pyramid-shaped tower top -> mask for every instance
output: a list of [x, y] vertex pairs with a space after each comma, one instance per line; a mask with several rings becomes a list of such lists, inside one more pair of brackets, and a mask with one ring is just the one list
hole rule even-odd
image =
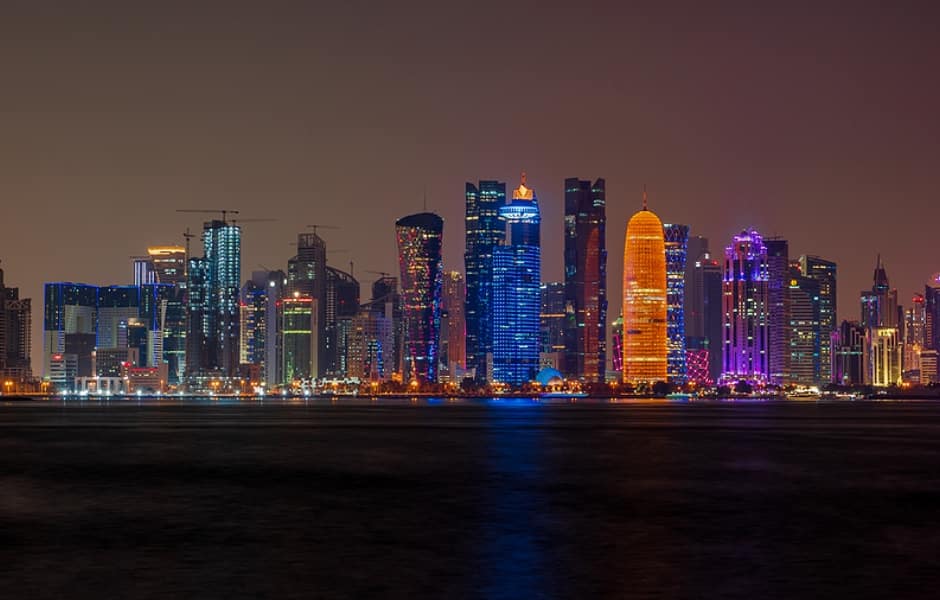
[[881, 258], [880, 254], [877, 254], [876, 265], [874, 272], [874, 283], [876, 288], [882, 288], [886, 289], [889, 288], [889, 282], [884, 265]]
[[527, 178], [524, 170], [521, 174], [521, 182], [519, 187], [513, 190], [513, 200], [524, 200], [535, 201], [534, 190], [526, 186]]

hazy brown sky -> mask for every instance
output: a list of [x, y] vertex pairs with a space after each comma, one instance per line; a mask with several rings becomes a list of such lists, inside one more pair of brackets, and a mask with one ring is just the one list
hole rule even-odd
[[513, 185], [524, 168], [543, 210], [544, 279], [561, 279], [563, 178], [607, 178], [612, 317], [618, 313], [624, 223], [640, 203], [640, 189], [648, 183], [652, 208], [666, 221], [687, 223], [719, 250], [734, 232], [748, 226], [790, 239], [791, 254], [814, 253], [839, 261], [840, 317], [857, 318], [857, 291], [869, 285], [876, 252], [881, 252], [904, 303], [940, 265], [936, 231], [940, 216], [940, 28], [936, 3], [870, 2], [653, 2], [629, 3], [397, 2], [45, 2], [6, 0], [0, 8], [0, 198], [3, 208], [0, 254], [8, 281], [36, 300], [34, 320], [41, 323], [41, 283], [55, 279], [116, 284], [132, 279], [129, 257], [151, 244], [179, 242], [184, 228], [200, 229], [200, 217], [174, 213], [178, 207], [238, 208], [244, 217], [277, 217], [277, 223], [245, 224], [243, 260], [245, 275], [259, 265], [283, 269], [297, 231], [307, 222], [342, 226], [322, 233], [331, 247], [353, 251], [330, 256], [343, 269], [353, 259], [366, 296], [372, 270], [396, 271], [393, 220], [421, 208], [426, 186], [429, 208], [445, 217], [445, 266], [462, 270], [464, 181], [498, 177]]

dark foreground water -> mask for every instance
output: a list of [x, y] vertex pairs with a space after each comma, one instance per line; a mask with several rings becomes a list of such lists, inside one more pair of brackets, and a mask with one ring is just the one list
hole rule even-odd
[[938, 597], [940, 579], [940, 403], [774, 404], [628, 404], [430, 403], [260, 405], [0, 404], [0, 597], [191, 598], [220, 597], [691, 597]]

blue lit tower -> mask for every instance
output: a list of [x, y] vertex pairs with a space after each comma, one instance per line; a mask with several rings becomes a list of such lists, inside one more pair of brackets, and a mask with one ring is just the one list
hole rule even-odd
[[607, 318], [606, 271], [607, 261], [606, 238], [606, 200], [605, 179], [598, 179], [592, 184], [589, 180], [565, 179], [565, 228], [564, 265], [565, 271], [564, 294], [564, 363], [561, 368], [567, 376], [594, 382], [603, 381], [606, 373], [606, 324]]
[[492, 311], [493, 333], [493, 380], [513, 385], [519, 385], [533, 380], [539, 368], [541, 297], [540, 256], [540, 215], [537, 200], [533, 189], [526, 187], [526, 178], [523, 172], [521, 185], [513, 191], [513, 201], [500, 209], [500, 216], [510, 225], [511, 243], [493, 249], [493, 294]]
[[232, 378], [237, 372], [239, 357], [239, 306], [241, 267], [241, 228], [220, 219], [204, 223], [203, 236], [204, 257], [190, 259], [188, 281], [190, 326], [189, 334], [196, 339], [187, 339], [187, 374], [196, 376], [212, 374]]
[[499, 215], [500, 208], [506, 204], [506, 183], [497, 181], [480, 181], [478, 186], [466, 183], [465, 246], [466, 300], [465, 307], [466, 333], [466, 365], [468, 369], [475, 369], [477, 380], [488, 380], [487, 365], [487, 354], [492, 353], [491, 302], [493, 279], [493, 250], [506, 240], [506, 225]]
[[723, 381], [730, 383], [742, 380], [760, 384], [767, 383], [770, 373], [768, 357], [768, 329], [769, 283], [768, 252], [761, 235], [753, 229], [735, 236], [726, 250], [723, 274], [723, 301], [724, 321], [723, 344]]
[[685, 301], [685, 283], [689, 226], [676, 224], [664, 224], [664, 231], [667, 277], [667, 320], [668, 352], [667, 373], [670, 382], [681, 384], [687, 383], [686, 344], [686, 333], [684, 307]]
[[404, 351], [404, 377], [409, 381], [437, 382], [443, 276], [442, 261], [442, 243], [443, 221], [438, 215], [424, 212], [404, 217], [396, 221], [396, 229], [402, 288], [401, 295], [403, 318], [405, 322]]

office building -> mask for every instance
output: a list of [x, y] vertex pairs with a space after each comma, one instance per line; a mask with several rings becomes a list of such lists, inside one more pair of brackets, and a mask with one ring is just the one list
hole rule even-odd
[[623, 381], [632, 384], [666, 381], [668, 370], [667, 295], [667, 280], [665, 246], [663, 225], [658, 216], [648, 209], [647, 195], [644, 189], [642, 210], [632, 216], [626, 227], [623, 281]]
[[404, 378], [408, 381], [437, 382], [438, 373], [442, 290], [443, 281], [442, 249], [443, 219], [432, 213], [419, 213], [399, 219], [396, 223], [397, 244], [402, 286], [401, 297], [404, 326]]
[[[741, 381], [762, 385], [770, 382], [768, 309], [770, 305], [768, 251], [761, 235], [753, 229], [733, 237], [732, 243], [726, 248], [723, 272], [723, 310], [724, 316], [722, 381], [731, 384]], [[778, 304], [784, 305], [785, 300], [781, 299]]]
[[32, 379], [31, 356], [31, 299], [19, 297], [19, 288], [5, 286], [4, 273], [0, 268], [0, 378], [3, 382], [2, 392], [16, 391], [20, 385]]
[[689, 231], [689, 226], [677, 224], [664, 224], [664, 233], [667, 271], [667, 330], [669, 350], [667, 369], [668, 380], [672, 383], [683, 385], [687, 380], [685, 306], [685, 288]]
[[570, 178], [565, 180], [564, 226], [565, 230], [564, 254], [565, 332], [564, 364], [562, 370], [567, 377], [593, 382], [604, 381], [606, 371], [607, 271], [606, 228], [606, 192], [604, 179], [597, 179], [593, 184], [588, 180]]
[[490, 375], [487, 371], [488, 357], [492, 359], [492, 334], [493, 250], [506, 240], [506, 225], [498, 212], [506, 203], [506, 183], [497, 181], [480, 181], [478, 185], [467, 182], [465, 192], [466, 207], [465, 214], [465, 250], [466, 302], [465, 317], [467, 333], [466, 346], [466, 356], [467, 368], [475, 371], [477, 379], [481, 381], [487, 380]]
[[767, 340], [764, 350], [767, 356], [769, 382], [776, 384], [784, 384], [790, 371], [789, 356], [788, 322], [790, 309], [788, 287], [790, 266], [788, 241], [778, 238], [771, 238], [764, 241], [766, 249], [767, 277], [767, 300], [765, 311]]
[[441, 341], [441, 362], [445, 371], [453, 378], [466, 369], [466, 324], [465, 315], [466, 287], [463, 275], [455, 270], [445, 273], [443, 284], [442, 326]]
[[524, 172], [520, 186], [513, 191], [512, 202], [500, 209], [499, 214], [508, 224], [510, 231], [510, 243], [493, 248], [492, 329], [493, 333], [492, 356], [492, 381], [518, 386], [533, 381], [539, 370], [541, 291], [540, 213], [537, 199], [533, 189], [527, 186]]

